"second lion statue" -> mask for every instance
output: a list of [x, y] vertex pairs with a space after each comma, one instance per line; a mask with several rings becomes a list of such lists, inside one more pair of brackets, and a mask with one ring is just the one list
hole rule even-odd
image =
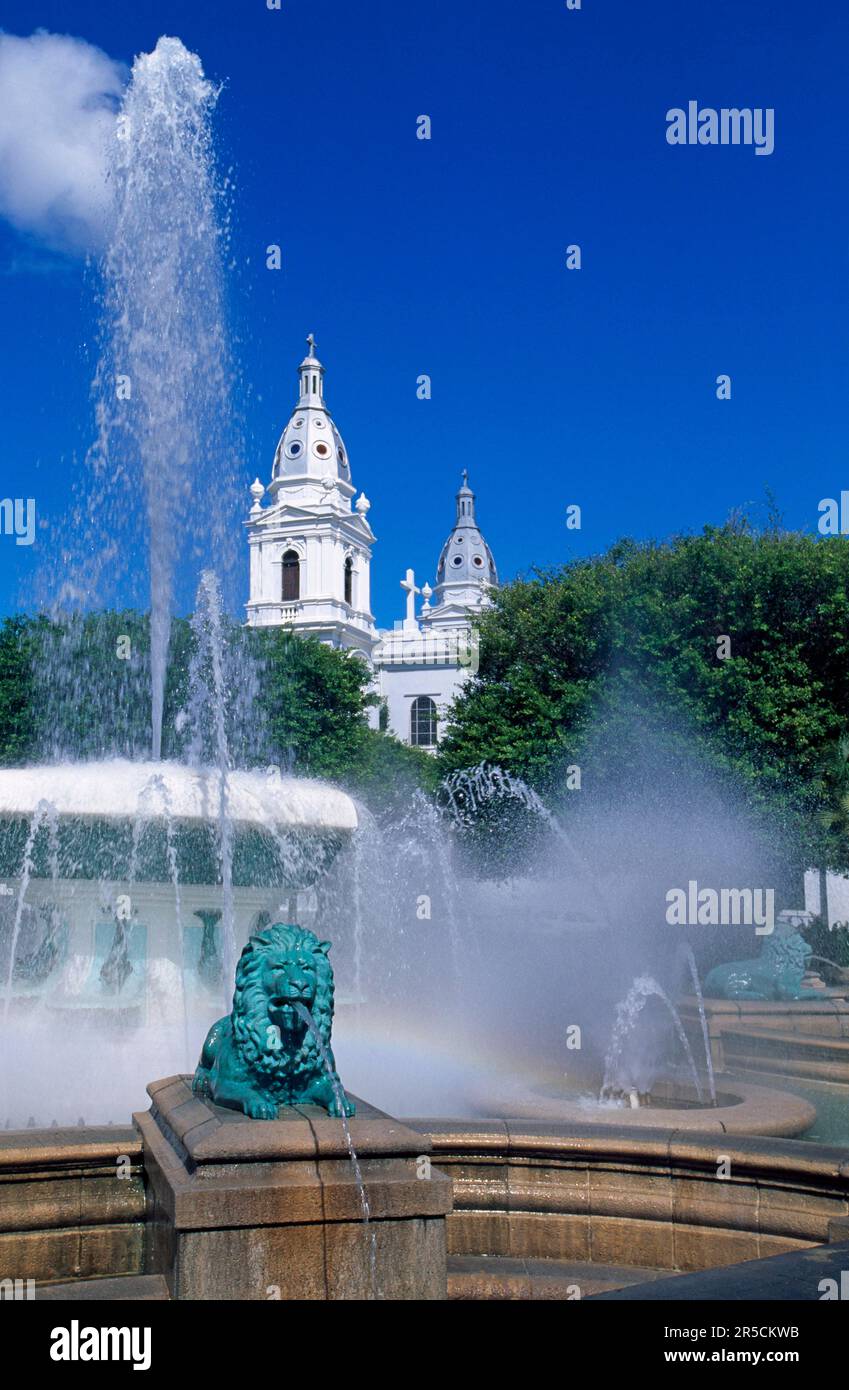
[[[332, 1116], [353, 1115], [356, 1109], [341, 1087], [330, 1046], [333, 1014], [334, 986], [332, 968], [328, 959], [330, 943], [319, 941], [313, 932], [295, 925], [279, 923], [265, 927], [249, 939], [237, 964], [232, 1014], [217, 1021], [209, 1031], [192, 1084], [193, 1091], [224, 1107], [239, 1110], [253, 1119], [276, 1119], [279, 1105], [320, 1105]], [[297, 1005], [308, 1010], [319, 1038], [315, 1036]]]

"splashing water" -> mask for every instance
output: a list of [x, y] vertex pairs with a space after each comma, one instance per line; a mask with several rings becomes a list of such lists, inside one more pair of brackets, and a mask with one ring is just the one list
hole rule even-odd
[[[656, 997], [664, 1004], [671, 1018], [689, 1066], [694, 1086], [699, 1102], [703, 1102], [703, 1093], [691, 1048], [679, 1016], [667, 994], [656, 980], [646, 975], [636, 978], [626, 996], [618, 1005], [610, 1044], [605, 1060], [605, 1070], [600, 1096], [602, 1100], [617, 1092], [634, 1090], [634, 1086], [627, 1072], [626, 1049], [633, 1038], [637, 1022], [649, 998]], [[639, 1091], [647, 1091], [649, 1086], [645, 1084], [635, 1087]]]
[[456, 825], [467, 828], [474, 824], [476, 818], [492, 804], [509, 803], [522, 808], [546, 826], [566, 851], [581, 875], [592, 887], [604, 922], [610, 932], [614, 934], [613, 915], [605, 893], [593, 868], [579, 850], [557, 816], [546, 806], [537, 793], [520, 778], [501, 768], [483, 762], [470, 769], [452, 772], [441, 784], [441, 792], [450, 815]]
[[[184, 951], [185, 937], [183, 920], [182, 897], [171, 794], [166, 779], [160, 774], [155, 774], [141, 791], [139, 799], [140, 810], [149, 814], [154, 813], [157, 806], [165, 824], [165, 846], [169, 877], [173, 889], [176, 932], [182, 956]], [[191, 1069], [192, 1055], [189, 1026], [189, 1007], [185, 970], [181, 970], [180, 975], [183, 1021], [183, 1042], [186, 1069]], [[131, 859], [131, 873], [136, 872], [141, 839], [137, 840], [134, 825]]]
[[12, 929], [9, 960], [5, 984], [3, 1008], [3, 1022], [7, 1020], [11, 1002], [14, 972], [23, 915], [28, 890], [34, 867], [34, 855], [37, 838], [44, 825], [48, 826], [51, 875], [54, 891], [58, 875], [58, 819], [56, 809], [49, 801], [42, 799], [38, 804], [32, 817], [23, 853], [20, 880]]

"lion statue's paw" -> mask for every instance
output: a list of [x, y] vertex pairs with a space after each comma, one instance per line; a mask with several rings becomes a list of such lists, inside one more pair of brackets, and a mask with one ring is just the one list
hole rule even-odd
[[335, 1097], [330, 1103], [327, 1108], [328, 1115], [333, 1118], [352, 1117], [355, 1113], [355, 1105], [345, 1096], [341, 1107]]
[[243, 1100], [244, 1113], [250, 1118], [254, 1119], [275, 1120], [278, 1115], [278, 1108], [277, 1104], [259, 1097], [248, 1097]]

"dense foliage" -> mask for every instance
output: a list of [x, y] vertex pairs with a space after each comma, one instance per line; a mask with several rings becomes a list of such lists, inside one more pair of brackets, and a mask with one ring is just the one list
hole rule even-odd
[[33, 675], [33, 648], [35, 640], [34, 624], [24, 617], [12, 617], [5, 620], [0, 630], [0, 764], [17, 764], [27, 761], [35, 749], [36, 731], [33, 713], [34, 692]]
[[564, 785], [569, 766], [580, 766], [584, 784], [616, 795], [631, 768], [635, 778], [653, 775], [645, 744], [654, 748], [654, 772], [685, 762], [732, 781], [752, 807], [787, 826], [799, 853], [841, 869], [849, 867], [849, 768], [839, 752], [849, 713], [849, 542], [843, 537], [824, 539], [772, 529], [759, 535], [740, 522], [662, 544], [620, 541], [605, 554], [515, 581], [497, 592], [494, 608], [482, 617], [480, 670], [468, 692], [455, 704], [452, 727], [440, 755], [444, 770], [466, 767], [485, 760], [508, 768], [551, 796]]

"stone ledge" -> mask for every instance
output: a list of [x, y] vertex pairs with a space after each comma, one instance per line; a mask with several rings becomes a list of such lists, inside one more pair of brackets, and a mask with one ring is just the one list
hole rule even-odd
[[[596, 1126], [531, 1125], [518, 1121], [461, 1121], [434, 1119], [408, 1121], [427, 1130], [434, 1142], [434, 1160], [454, 1181], [454, 1209], [448, 1218], [448, 1249], [452, 1257], [488, 1257], [557, 1260], [642, 1266], [679, 1272], [762, 1258], [819, 1244], [828, 1238], [829, 1224], [849, 1216], [849, 1164], [845, 1150], [791, 1140], [641, 1130], [616, 1131]], [[719, 1181], [716, 1166], [720, 1155], [731, 1163], [729, 1178]]]
[[[177, 1231], [284, 1225], [362, 1220], [361, 1201], [347, 1153], [344, 1159], [302, 1160], [296, 1155], [253, 1163], [220, 1164], [214, 1169], [188, 1171], [150, 1116], [139, 1116], [139, 1126], [147, 1147], [146, 1164], [148, 1177], [159, 1207]], [[418, 1180], [414, 1158], [382, 1157], [373, 1153], [359, 1158], [373, 1221], [411, 1216], [440, 1217], [452, 1208], [452, 1191], [449, 1179], [434, 1169], [429, 1180]]]
[[518, 1120], [455, 1121], [447, 1118], [407, 1118], [404, 1123], [432, 1139], [434, 1161], [443, 1164], [480, 1157], [482, 1162], [542, 1158], [585, 1167], [587, 1163], [615, 1165], [617, 1169], [715, 1169], [718, 1152], [727, 1155], [735, 1171], [753, 1177], [763, 1175], [775, 1180], [787, 1179], [797, 1186], [802, 1178], [814, 1186], [831, 1185], [849, 1191], [849, 1157], [845, 1148], [780, 1137], [764, 1137], [636, 1127], [620, 1130], [605, 1125], [549, 1123]]
[[[152, 1101], [151, 1113], [166, 1138], [195, 1166], [322, 1158], [349, 1158], [342, 1124], [317, 1106], [282, 1107], [277, 1120], [255, 1120], [192, 1094], [190, 1077], [176, 1076], [152, 1083], [147, 1088]], [[424, 1156], [431, 1152], [430, 1142], [425, 1136], [354, 1096], [357, 1112], [347, 1123], [359, 1157]], [[139, 1125], [140, 1115], [134, 1115], [134, 1122]]]
[[109, 1302], [128, 1301], [169, 1301], [170, 1295], [165, 1278], [159, 1275], [128, 1274], [123, 1276], [82, 1279], [71, 1282], [40, 1286], [37, 1293], [37, 1301], [105, 1301]]
[[551, 1260], [527, 1260], [505, 1257], [478, 1257], [448, 1256], [448, 1299], [459, 1301], [580, 1301], [596, 1293], [675, 1276], [673, 1271], [663, 1271], [631, 1266]]
[[0, 1132], [0, 1181], [5, 1170], [25, 1170], [32, 1167], [42, 1170], [52, 1165], [62, 1169], [80, 1167], [113, 1165], [119, 1155], [128, 1155], [134, 1165], [142, 1161], [142, 1145], [135, 1128], [111, 1126], [87, 1127], [12, 1130]]

